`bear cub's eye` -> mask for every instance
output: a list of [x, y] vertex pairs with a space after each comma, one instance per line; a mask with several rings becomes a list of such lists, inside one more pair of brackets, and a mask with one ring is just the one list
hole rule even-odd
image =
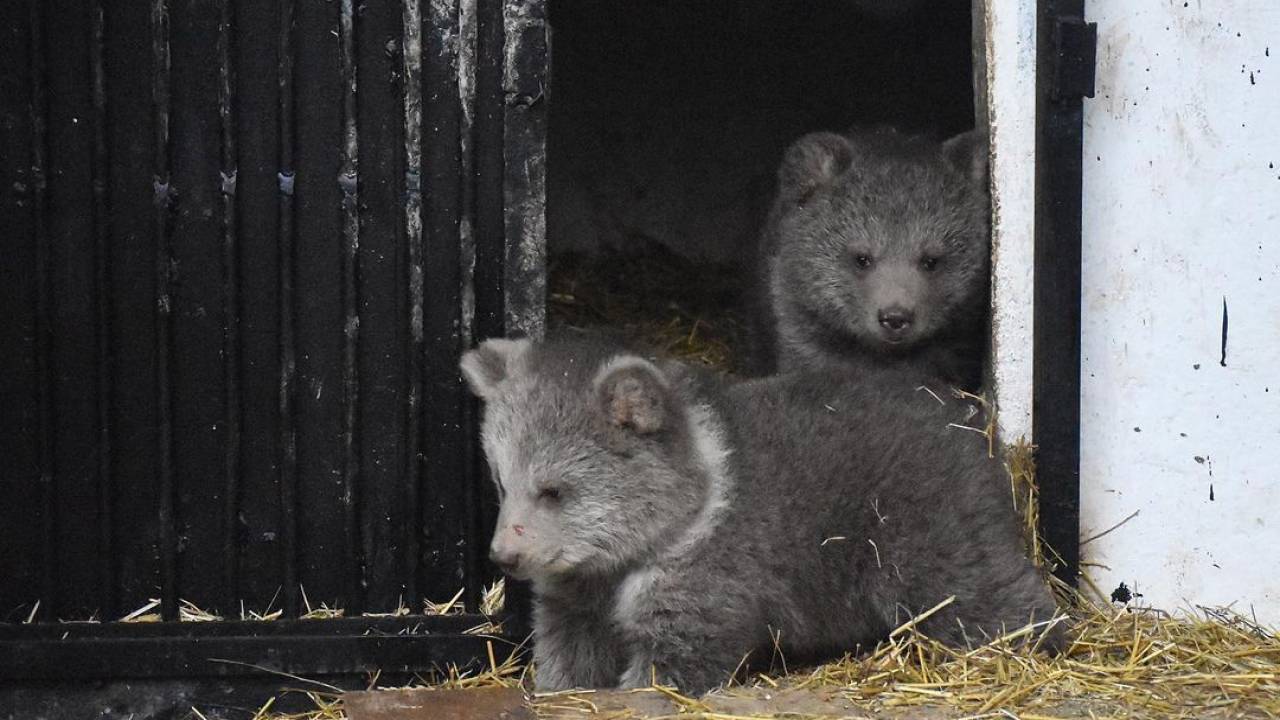
[[938, 268], [939, 258], [932, 256], [923, 256], [920, 261], [920, 265], [923, 270], [927, 272], [932, 272]]
[[538, 498], [542, 500], [552, 501], [552, 502], [560, 500], [561, 494], [559, 488], [551, 487], [541, 488], [538, 494]]
[[869, 255], [863, 254], [857, 254], [854, 259], [855, 263], [859, 268], [864, 269], [870, 268], [872, 264], [872, 259]]

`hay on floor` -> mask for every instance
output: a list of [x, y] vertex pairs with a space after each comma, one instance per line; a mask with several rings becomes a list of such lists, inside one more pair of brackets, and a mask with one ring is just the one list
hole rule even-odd
[[548, 319], [551, 329], [605, 329], [616, 331], [662, 355], [728, 372], [737, 371], [747, 350], [747, 319], [740, 309], [748, 277], [743, 269], [733, 266], [690, 262], [656, 246], [643, 252], [613, 253], [598, 257], [568, 255], [553, 257], [548, 270]]
[[[916, 633], [909, 622], [872, 653], [786, 674], [757, 674], [724, 690], [702, 698], [684, 696], [675, 688], [655, 686], [649, 690], [671, 699], [680, 709], [680, 717], [726, 720], [778, 717], [799, 718], [820, 716], [790, 713], [785, 705], [746, 715], [723, 712], [720, 700], [758, 688], [782, 691], [820, 690], [838, 697], [859, 716], [911, 717], [907, 710], [935, 709], [950, 717], [1076, 718], [1113, 717], [1151, 718], [1280, 717], [1280, 641], [1274, 632], [1230, 610], [1202, 608], [1175, 614], [1144, 608], [1118, 607], [1077, 595], [1080, 605], [1071, 614], [1070, 646], [1062, 656], [1052, 658], [1026, 650], [1015, 642], [1027, 628], [968, 652], [948, 648]], [[452, 670], [418, 684], [439, 689], [529, 686], [529, 677], [513, 656], [501, 662], [494, 658], [483, 672], [465, 673]], [[534, 695], [531, 702], [541, 717], [562, 717], [566, 708], [575, 708], [582, 718], [594, 718], [590, 691]], [[316, 710], [295, 715], [272, 715], [267, 706], [260, 718], [311, 720], [343, 719], [340, 695], [312, 692]]]
[[[718, 720], [838, 717], [918, 717], [927, 710], [930, 717], [1001, 718], [1280, 718], [1280, 637], [1271, 629], [1229, 608], [1187, 608], [1177, 612], [1114, 604], [1085, 578], [1079, 591], [1055, 582], [1055, 589], [1067, 609], [1068, 648], [1056, 658], [1037, 653], [1017, 641], [1041, 628], [1026, 627], [973, 650], [963, 651], [944, 646], [915, 632], [915, 620], [906, 623], [870, 653], [784, 674], [759, 673], [703, 698], [684, 697], [676, 688], [656, 686], [644, 692], [659, 694], [673, 702], [679, 717]], [[1019, 442], [1005, 453], [1013, 503], [1025, 523], [1032, 558], [1043, 568], [1057, 556], [1036, 537], [1038, 501], [1031, 447]], [[782, 704], [787, 691], [817, 691], [838, 697], [852, 713], [810, 715], [790, 712], [785, 704], [746, 714], [726, 708], [733, 695], [772, 690]], [[501, 662], [491, 654], [486, 670], [469, 674], [453, 670], [438, 678], [424, 678], [423, 686], [442, 688], [531, 686], [533, 673], [520, 666], [514, 655]], [[645, 718], [633, 710], [597, 713], [590, 691], [530, 695], [539, 717]], [[340, 697], [327, 696], [312, 714], [268, 717], [304, 720], [341, 720]]]

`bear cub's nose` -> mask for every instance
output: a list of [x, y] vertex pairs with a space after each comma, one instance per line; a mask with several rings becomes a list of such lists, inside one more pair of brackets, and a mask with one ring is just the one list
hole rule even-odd
[[914, 313], [909, 310], [898, 308], [888, 308], [890, 309], [881, 310], [878, 317], [880, 325], [887, 330], [894, 332], [901, 332], [907, 329], [912, 323], [914, 319]]
[[519, 553], [508, 548], [501, 548], [491, 547], [490, 555], [490, 559], [500, 570], [506, 574], [511, 574], [519, 568], [521, 559]]

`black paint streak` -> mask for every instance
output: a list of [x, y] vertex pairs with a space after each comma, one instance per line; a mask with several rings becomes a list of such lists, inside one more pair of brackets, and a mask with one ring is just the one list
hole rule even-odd
[[107, 617], [116, 616], [115, 579], [115, 554], [113, 550], [113, 495], [111, 424], [112, 392], [111, 384], [112, 370], [111, 312], [112, 300], [110, 281], [108, 217], [110, 213], [107, 190], [109, 183], [107, 129], [107, 97], [104, 64], [105, 25], [103, 4], [98, 0], [91, 8], [90, 58], [93, 116], [93, 153], [91, 167], [93, 190], [93, 217], [95, 265], [94, 277], [97, 390], [96, 405], [98, 440], [98, 540], [101, 560], [100, 575], [101, 590], [99, 610]]
[[1226, 300], [1224, 295], [1223, 302], [1221, 334], [1221, 354], [1220, 365], [1225, 368], [1226, 366], [1228, 331], [1228, 310]]
[[223, 532], [224, 559], [223, 576], [224, 600], [230, 608], [240, 596], [239, 537], [239, 514], [241, 490], [241, 399], [240, 288], [236, 193], [238, 162], [233, 105], [235, 94], [235, 74], [230, 48], [234, 19], [231, 0], [222, 0], [217, 47], [219, 66], [219, 113], [221, 144], [223, 259], [223, 346], [224, 421], [226, 426], [226, 445], [224, 461], [224, 501]]
[[363, 609], [364, 579], [359, 520], [360, 440], [358, 431], [360, 394], [359, 365], [360, 290], [358, 281], [359, 261], [358, 169], [359, 165], [356, 96], [355, 11], [353, 0], [342, 0], [340, 7], [340, 69], [343, 91], [343, 138], [340, 178], [343, 245], [342, 264], [342, 295], [344, 318], [343, 383], [343, 514], [346, 539], [345, 573], [348, 593], [347, 604], [358, 611]]
[[1036, 464], [1041, 486], [1040, 536], [1059, 553], [1063, 562], [1056, 572], [1059, 578], [1074, 585], [1079, 571], [1080, 388], [1081, 266], [1081, 198], [1083, 111], [1081, 95], [1058, 96], [1052, 81], [1059, 59], [1056, 53], [1047, 49], [1056, 46], [1053, 30], [1063, 17], [1084, 18], [1084, 0], [1038, 0], [1036, 115], [1036, 193], [1034, 255], [1035, 279], [1034, 307], [1033, 410], [1033, 433], [1037, 440]]
[[[422, 459], [420, 454], [424, 365], [424, 337], [423, 330], [424, 296], [423, 280], [424, 276], [421, 181], [422, 163], [420, 150], [422, 125], [421, 43], [422, 21], [417, 2], [405, 2], [402, 7], [404, 41], [404, 148], [406, 168], [405, 191], [405, 249], [407, 261], [406, 282], [407, 293], [406, 382], [404, 501], [412, 524], [420, 515], [419, 504], [421, 491]], [[419, 562], [419, 532], [414, 531], [405, 538], [402, 562], [410, 571], [404, 581], [404, 593], [414, 604], [419, 601], [421, 566]]]
[[1132, 593], [1125, 583], [1121, 582], [1111, 593], [1110, 598], [1112, 602], [1127, 603], [1133, 599], [1133, 595]]
[[283, 576], [282, 602], [286, 617], [298, 616], [300, 608], [298, 563], [297, 474], [297, 453], [295, 408], [296, 378], [296, 358], [294, 304], [294, 180], [295, 176], [294, 159], [294, 1], [280, 0], [280, 18], [278, 44], [279, 127], [278, 162], [279, 194], [277, 236], [279, 251], [279, 424], [280, 442], [279, 484], [283, 541], [281, 545]]
[[173, 201], [170, 172], [170, 84], [169, 8], [166, 0], [153, 0], [151, 4], [151, 37], [154, 66], [152, 80], [152, 106], [155, 122], [153, 159], [155, 215], [154, 222], [156, 243], [154, 263], [155, 276], [156, 322], [155, 348], [156, 358], [157, 455], [159, 538], [161, 565], [161, 616], [166, 621], [178, 620], [178, 522], [175, 514], [176, 490], [173, 462], [173, 422], [171, 372], [172, 333], [170, 279], [172, 260], [171, 240]]
[[1211, 502], [1215, 501], [1214, 487], [1211, 482], [1209, 490], [1209, 498]]
[[44, 555], [41, 562], [40, 597], [43, 606], [53, 615], [57, 607], [57, 552], [55, 432], [53, 413], [55, 376], [52, 364], [54, 300], [52, 289], [52, 251], [48, 237], [47, 186], [46, 167], [47, 147], [48, 97], [46, 89], [44, 11], [43, 4], [33, 2], [30, 6], [29, 28], [31, 88], [30, 103], [32, 134], [31, 152], [33, 236], [35, 247], [35, 355], [38, 407], [41, 528]]

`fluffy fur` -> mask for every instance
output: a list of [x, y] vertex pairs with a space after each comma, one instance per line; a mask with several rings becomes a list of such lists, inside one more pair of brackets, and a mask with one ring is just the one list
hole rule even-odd
[[922, 624], [924, 632], [956, 645], [1049, 618], [1056, 610], [1051, 595], [1026, 557], [1002, 470], [970, 433], [946, 426], [962, 417], [962, 405], [945, 404], [900, 374], [869, 375], [839, 368], [730, 384], [673, 362], [659, 364], [604, 343], [489, 341], [464, 356], [462, 366], [471, 388], [485, 401], [482, 440], [502, 500], [490, 554], [511, 576], [533, 582], [536, 683], [544, 691], [576, 687], [647, 686], [652, 676], [696, 693], [726, 681], [746, 656], [767, 661], [776, 638], [787, 658], [816, 658], [869, 647], [906, 619], [955, 594], [957, 601]]
[[989, 207], [986, 139], [975, 131], [957, 136], [941, 144], [884, 129], [851, 134], [815, 133], [800, 138], [787, 152], [778, 172], [778, 192], [760, 240], [757, 305], [759, 340], [755, 365], [760, 374], [811, 368], [834, 362], [870, 367], [903, 365], [919, 375], [974, 388], [980, 383], [989, 291]]

